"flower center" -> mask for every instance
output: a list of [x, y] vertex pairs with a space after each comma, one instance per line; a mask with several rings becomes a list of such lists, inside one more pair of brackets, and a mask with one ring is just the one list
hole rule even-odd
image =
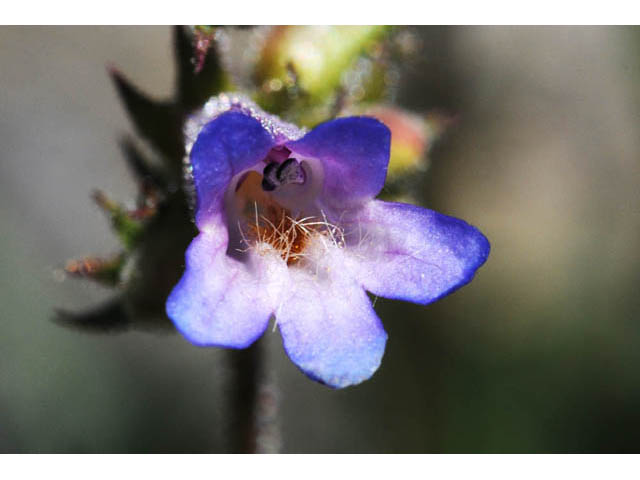
[[267, 178], [251, 170], [239, 183], [235, 195], [237, 210], [240, 215], [238, 225], [241, 241], [246, 249], [267, 245], [276, 250], [288, 265], [295, 264], [299, 260], [312, 232], [303, 222], [294, 217], [290, 211], [278, 203], [262, 186]]
[[337, 238], [341, 238], [341, 233], [337, 227], [327, 222], [320, 210], [314, 207], [309, 200], [311, 185], [305, 183], [310, 180], [301, 163], [292, 157], [279, 162], [266, 158], [262, 176], [257, 170], [246, 171], [235, 184], [232, 204], [227, 204], [233, 214], [229, 215], [229, 226], [230, 238], [228, 254], [234, 255], [232, 244], [239, 253], [255, 250], [259, 253], [265, 252], [265, 248], [275, 250], [290, 267], [308, 256], [308, 246], [317, 238], [333, 240], [333, 244], [338, 244]]

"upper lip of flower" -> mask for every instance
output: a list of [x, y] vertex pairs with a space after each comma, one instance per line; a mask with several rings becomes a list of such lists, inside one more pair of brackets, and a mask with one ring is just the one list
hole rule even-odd
[[381, 362], [387, 335], [366, 296], [365, 289], [379, 296], [429, 303], [469, 282], [489, 254], [489, 243], [478, 230], [460, 220], [414, 206], [373, 200], [384, 184], [389, 156], [390, 133], [387, 127], [371, 117], [340, 118], [320, 125], [306, 134], [262, 112], [247, 100], [229, 101], [219, 97], [213, 101], [224, 105], [208, 123], [197, 116], [198, 127], [190, 129], [190, 166], [197, 196], [196, 223], [200, 231], [186, 253], [186, 271], [167, 301], [167, 313], [180, 331], [195, 344], [242, 348], [248, 346], [263, 333], [271, 316], [275, 315], [288, 356], [309, 376], [333, 387], [349, 386], [371, 377]]

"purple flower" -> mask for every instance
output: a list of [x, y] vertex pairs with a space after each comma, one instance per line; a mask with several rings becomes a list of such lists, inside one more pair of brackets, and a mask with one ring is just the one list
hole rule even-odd
[[245, 348], [261, 336], [274, 315], [288, 356], [309, 377], [336, 388], [356, 384], [370, 378], [380, 364], [388, 337], [365, 292], [427, 305], [469, 282], [488, 256], [490, 244], [478, 230], [463, 221], [415, 206], [374, 200], [384, 184], [389, 159], [390, 131], [383, 123], [368, 117], [339, 118], [322, 124], [307, 133], [264, 113], [245, 98], [222, 95], [211, 100], [187, 127], [187, 151], [197, 200], [196, 223], [200, 233], [186, 250], [186, 271], [166, 302], [167, 313], [184, 336], [197, 345]]

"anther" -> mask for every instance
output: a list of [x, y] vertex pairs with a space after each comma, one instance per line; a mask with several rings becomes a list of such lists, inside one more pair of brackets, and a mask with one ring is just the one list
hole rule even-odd
[[280, 165], [276, 173], [278, 180], [283, 184], [287, 184], [291, 183], [298, 184], [304, 184], [305, 180], [305, 173], [300, 163], [294, 158], [289, 158]]
[[273, 191], [280, 183], [277, 177], [278, 163], [274, 162], [271, 162], [264, 168], [263, 173], [262, 186], [263, 190], [268, 191]]
[[262, 188], [266, 191], [272, 191], [281, 185], [292, 184], [304, 184], [306, 177], [304, 170], [299, 162], [294, 158], [290, 158], [279, 164], [275, 162], [271, 162], [265, 166], [263, 173]]

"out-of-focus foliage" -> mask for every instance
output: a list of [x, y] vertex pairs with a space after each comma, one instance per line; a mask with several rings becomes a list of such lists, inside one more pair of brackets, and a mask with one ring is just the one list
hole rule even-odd
[[[283, 116], [300, 125], [311, 126], [328, 119], [337, 113], [347, 94], [346, 79], [349, 72], [358, 68], [358, 60], [364, 57], [373, 57], [379, 52], [391, 31], [388, 27], [374, 26], [319, 26], [313, 27], [283, 26], [273, 28], [266, 38], [255, 68], [254, 79], [258, 88], [257, 101], [266, 110]], [[374, 83], [375, 74], [381, 75], [382, 71], [368, 72], [367, 78], [357, 79], [359, 88], [369, 87], [370, 95], [384, 96], [384, 88]]]

